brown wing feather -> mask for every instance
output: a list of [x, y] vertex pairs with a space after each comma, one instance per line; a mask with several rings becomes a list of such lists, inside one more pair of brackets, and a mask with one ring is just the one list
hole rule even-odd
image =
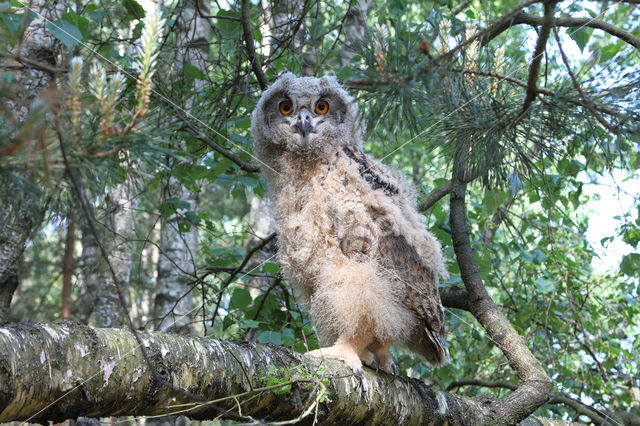
[[404, 305], [411, 310], [422, 323], [410, 346], [416, 349], [421, 353], [434, 365], [439, 365], [448, 361], [448, 352], [440, 336], [445, 334], [443, 310], [437, 286], [437, 281], [435, 272], [422, 263], [418, 254], [402, 235], [388, 234], [378, 239], [378, 258], [381, 266], [393, 276], [403, 288], [405, 294]]

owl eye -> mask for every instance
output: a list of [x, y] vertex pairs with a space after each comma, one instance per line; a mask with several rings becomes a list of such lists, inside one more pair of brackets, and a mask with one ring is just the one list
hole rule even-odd
[[287, 100], [286, 100], [279, 102], [279, 111], [284, 115], [288, 115], [293, 111], [293, 107], [291, 102]]
[[326, 114], [329, 110], [329, 103], [324, 100], [320, 100], [316, 103], [315, 108], [315, 112], [319, 114]]

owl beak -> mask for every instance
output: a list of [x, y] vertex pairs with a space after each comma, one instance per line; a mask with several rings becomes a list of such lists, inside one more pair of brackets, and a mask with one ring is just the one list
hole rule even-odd
[[302, 108], [298, 115], [297, 126], [304, 139], [312, 130], [311, 118], [310, 114], [306, 108]]

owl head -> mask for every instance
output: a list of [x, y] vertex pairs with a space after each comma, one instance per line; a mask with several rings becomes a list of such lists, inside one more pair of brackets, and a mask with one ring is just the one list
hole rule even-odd
[[298, 77], [291, 73], [285, 73], [264, 91], [252, 115], [252, 130], [254, 141], [254, 150], [260, 159], [268, 164], [286, 152], [299, 155], [303, 159], [315, 159], [322, 158], [344, 146], [362, 144], [357, 124], [357, 106], [351, 96], [340, 86], [335, 77], [327, 76], [319, 78], [311, 77]]

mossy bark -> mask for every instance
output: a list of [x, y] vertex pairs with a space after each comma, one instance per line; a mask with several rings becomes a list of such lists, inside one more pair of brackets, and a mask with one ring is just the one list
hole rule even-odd
[[[482, 403], [435, 390], [416, 380], [392, 376], [367, 369], [360, 380], [341, 361], [313, 359], [281, 347], [186, 337], [156, 332], [139, 332], [151, 365], [163, 380], [215, 405], [197, 403], [187, 395], [160, 383], [151, 372], [132, 333], [126, 330], [93, 328], [73, 322], [47, 324], [13, 324], [0, 329], [0, 421], [56, 422], [80, 416], [92, 417], [164, 415], [185, 410], [182, 414], [195, 419], [232, 418], [261, 419], [267, 421], [295, 419], [308, 412], [301, 422], [310, 424], [316, 419], [322, 424], [475, 424], [483, 424]], [[274, 389], [273, 379], [291, 385]], [[315, 402], [326, 388], [326, 396], [315, 406]]]

